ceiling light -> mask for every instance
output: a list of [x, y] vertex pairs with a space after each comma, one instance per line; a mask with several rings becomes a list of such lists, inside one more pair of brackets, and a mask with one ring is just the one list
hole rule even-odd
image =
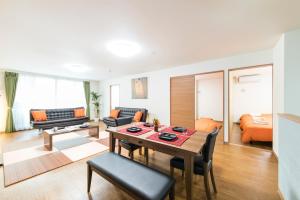
[[73, 72], [77, 72], [80, 73], [85, 72], [90, 70], [90, 68], [86, 66], [78, 64], [67, 64], [69, 65], [65, 65], [65, 69], [66, 68], [71, 71]]
[[124, 40], [116, 40], [118, 41], [113, 41], [108, 43], [106, 46], [107, 50], [111, 52], [113, 54], [120, 57], [129, 57], [133, 56], [137, 54], [141, 51], [141, 47], [137, 44], [136, 43]]

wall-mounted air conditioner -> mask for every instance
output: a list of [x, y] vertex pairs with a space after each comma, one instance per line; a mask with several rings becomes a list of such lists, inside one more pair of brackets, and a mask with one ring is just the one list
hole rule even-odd
[[244, 83], [251, 83], [260, 82], [261, 80], [260, 74], [251, 74], [249, 75], [244, 75], [238, 76], [237, 81], [237, 82], [241, 84]]

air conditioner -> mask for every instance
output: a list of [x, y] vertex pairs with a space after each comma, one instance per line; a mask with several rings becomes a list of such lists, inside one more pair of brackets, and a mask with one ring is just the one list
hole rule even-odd
[[244, 75], [238, 76], [238, 80], [237, 82], [242, 84], [243, 83], [251, 83], [260, 82], [261, 80], [260, 74], [251, 74], [249, 75]]

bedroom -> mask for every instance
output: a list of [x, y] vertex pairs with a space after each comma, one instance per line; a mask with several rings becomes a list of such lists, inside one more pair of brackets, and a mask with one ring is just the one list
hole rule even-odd
[[272, 69], [272, 65], [263, 65], [261, 66], [256, 66], [243, 69], [233, 69], [229, 71], [229, 142], [233, 144], [248, 146], [272, 150], [273, 133], [272, 116]]

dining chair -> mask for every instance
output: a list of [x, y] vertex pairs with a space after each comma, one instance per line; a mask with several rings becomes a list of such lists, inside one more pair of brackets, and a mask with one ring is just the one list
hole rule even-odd
[[[207, 135], [206, 141], [201, 151], [198, 155], [194, 157], [194, 174], [204, 176], [204, 182], [207, 199], [211, 200], [211, 196], [209, 183], [209, 179], [208, 177], [210, 172], [211, 181], [213, 186], [213, 188], [215, 193], [217, 193], [217, 190], [213, 172], [213, 154], [217, 135], [218, 135], [220, 128], [215, 128], [212, 132]], [[170, 161], [170, 171], [172, 178], [174, 175], [174, 168], [180, 169], [180, 170], [184, 171], [184, 159], [177, 157], [173, 157]]]
[[[126, 140], [119, 140], [118, 150], [118, 154], [121, 155], [121, 149], [122, 147], [129, 151], [128, 155], [132, 161], [134, 158], [134, 151], [138, 149], [139, 149], [139, 154], [142, 155], [142, 146], [136, 145], [132, 143], [130, 143]], [[145, 148], [144, 151], [144, 155], [146, 160], [146, 164], [148, 164], [149, 157], [148, 156], [148, 148]]]

